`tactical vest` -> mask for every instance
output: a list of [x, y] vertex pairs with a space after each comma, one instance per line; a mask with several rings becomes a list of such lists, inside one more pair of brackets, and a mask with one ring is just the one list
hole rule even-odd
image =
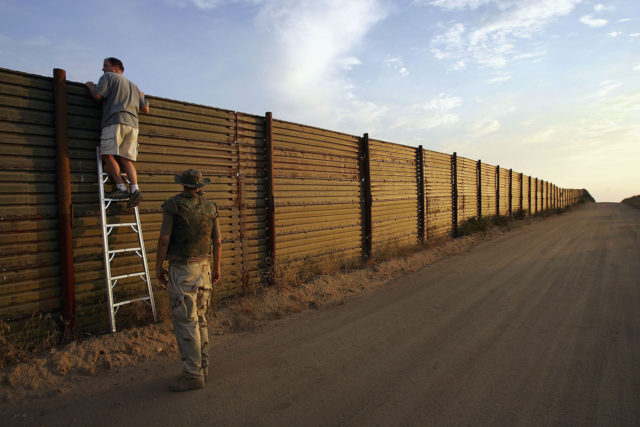
[[162, 206], [166, 213], [173, 215], [173, 224], [168, 251], [169, 258], [176, 257], [186, 259], [196, 257], [201, 257], [210, 254], [212, 245], [211, 236], [215, 220], [218, 215], [216, 204], [207, 200], [204, 196], [196, 193], [183, 192], [167, 200]]

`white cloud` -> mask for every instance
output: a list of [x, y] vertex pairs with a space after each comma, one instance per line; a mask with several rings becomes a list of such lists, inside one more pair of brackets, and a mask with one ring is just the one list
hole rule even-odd
[[493, 119], [484, 119], [476, 121], [471, 128], [473, 136], [479, 136], [491, 133], [497, 132], [500, 128], [500, 121]]
[[640, 37], [640, 33], [631, 33], [633, 34], [629, 34], [629, 37]]
[[609, 32], [607, 35], [610, 37], [614, 38], [619, 36], [623, 34], [621, 32], [617, 32], [615, 31], [613, 32]]
[[552, 142], [552, 138], [556, 135], [557, 131], [556, 127], [551, 127], [540, 131], [528, 137], [524, 138], [523, 143], [526, 144], [530, 144], [537, 145]]
[[347, 70], [351, 70], [354, 66], [363, 64], [362, 63], [358, 58], [354, 57], [345, 57], [341, 58], [338, 58], [337, 61], [343, 69]]
[[631, 19], [629, 18], [622, 18], [624, 19], [619, 19], [618, 21], [619, 23], [623, 23], [631, 21]]
[[500, 76], [487, 80], [487, 82], [492, 83], [503, 83], [511, 79], [512, 76], [510, 75], [502, 75], [504, 76]]
[[607, 8], [605, 5], [601, 4], [598, 4], [594, 6], [594, 8], [595, 12], [600, 13], [604, 12]]
[[632, 69], [635, 71], [640, 71], [640, 61], [637, 61], [634, 65], [633, 63]]
[[220, 0], [192, 0], [193, 4], [197, 7], [201, 9], [211, 9], [215, 8], [221, 4], [223, 2]]
[[[493, 13], [486, 15], [492, 17], [477, 28], [466, 28], [464, 24], [458, 22], [452, 23], [445, 32], [432, 39], [431, 44], [431, 50], [437, 59], [455, 60], [455, 64], [464, 63], [466, 67], [471, 61], [481, 66], [499, 69], [504, 67], [512, 60], [527, 54], [521, 52], [518, 46], [520, 41], [532, 39], [534, 35], [542, 31], [555, 20], [570, 13], [581, 0], [529, 0], [525, 1], [505, 0], [488, 0], [484, 1], [455, 1], [451, 2], [433, 1], [428, 4], [447, 9], [474, 9], [481, 6], [490, 5], [494, 6]], [[547, 52], [539, 50], [534, 55], [543, 55]], [[457, 66], [453, 69], [462, 69]]]
[[600, 85], [602, 89], [600, 91], [597, 96], [600, 97], [604, 97], [608, 95], [609, 93], [622, 86], [623, 84], [619, 82], [616, 82], [608, 80], [601, 83]]
[[396, 119], [388, 127], [391, 129], [400, 129], [411, 132], [422, 131], [443, 126], [448, 126], [457, 123], [460, 119], [459, 115], [452, 111], [463, 105], [463, 98], [455, 96], [451, 96], [444, 93], [440, 93], [435, 97], [423, 103], [417, 104], [404, 108], [400, 107], [395, 115], [400, 118]]
[[432, 99], [428, 101], [423, 104], [418, 104], [417, 106], [425, 110], [430, 111], [445, 111], [453, 109], [458, 107], [462, 105], [463, 99], [459, 97], [453, 96], [448, 96], [444, 93], [440, 93], [437, 97]]
[[592, 15], [586, 15], [580, 18], [580, 22], [581, 22], [586, 25], [592, 27], [600, 27], [604, 26], [609, 22], [605, 19], [603, 19], [593, 18]]
[[355, 94], [355, 86], [348, 78], [346, 72], [361, 63], [355, 54], [364, 37], [375, 24], [386, 17], [388, 12], [378, 0], [354, 0], [347, 2], [340, 0], [320, 0], [312, 2], [302, 2], [294, 0], [274, 0], [262, 3], [256, 19], [259, 26], [275, 38], [272, 50], [268, 51], [269, 59], [266, 71], [269, 75], [270, 90], [276, 100], [274, 108], [278, 108], [283, 115], [290, 115], [297, 120], [335, 123], [366, 106], [369, 112], [385, 109], [360, 99]]
[[407, 68], [405, 67], [403, 59], [400, 57], [393, 57], [389, 58], [384, 59], [384, 65], [396, 71], [401, 75], [404, 76], [408, 76], [409, 72]]
[[467, 10], [465, 9], [473, 10], [478, 8], [486, 4], [492, 3], [495, 0], [414, 0], [413, 3], [420, 5], [428, 5], [438, 7], [447, 10]]

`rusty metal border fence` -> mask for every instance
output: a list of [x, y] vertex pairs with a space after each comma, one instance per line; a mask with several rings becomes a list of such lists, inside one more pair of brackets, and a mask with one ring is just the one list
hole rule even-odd
[[[152, 113], [140, 117], [140, 149], [137, 167], [144, 198], [140, 208], [150, 267], [154, 269], [156, 241], [160, 231], [162, 201], [181, 189], [173, 180], [175, 174], [189, 167], [196, 167], [213, 180], [205, 192], [218, 203], [223, 237], [223, 279], [214, 294], [218, 298], [250, 294], [283, 278], [312, 268], [322, 273], [323, 266], [348, 264], [386, 253], [396, 247], [413, 246], [454, 235], [459, 225], [476, 216], [510, 215], [521, 209], [531, 215], [551, 208], [563, 208], [580, 202], [585, 190], [565, 189], [513, 171], [466, 158], [369, 138], [365, 132], [361, 137], [275, 119], [271, 113], [260, 116], [150, 96]], [[0, 68], [0, 270], [0, 321], [12, 326], [12, 333], [18, 331], [26, 318], [42, 313], [75, 325], [79, 333], [107, 331], [105, 287], [99, 219], [95, 146], [99, 139], [100, 109], [81, 84], [66, 81], [63, 70], [55, 70], [55, 79]], [[123, 257], [113, 263], [120, 273], [127, 273], [138, 263], [134, 257]], [[113, 241], [127, 245], [129, 236], [115, 234]], [[134, 292], [125, 282], [119, 292]]]

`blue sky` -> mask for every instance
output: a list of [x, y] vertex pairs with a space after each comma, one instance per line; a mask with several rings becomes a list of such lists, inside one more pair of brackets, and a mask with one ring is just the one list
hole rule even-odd
[[102, 1], [0, 0], [0, 67], [49, 76], [54, 68], [65, 68], [69, 80], [83, 82], [100, 78], [102, 58], [115, 55], [125, 63], [125, 74], [147, 94], [261, 115], [271, 110], [275, 118], [358, 135], [368, 131], [371, 138], [442, 151], [509, 168], [569, 188], [588, 188], [598, 201], [617, 201], [640, 192], [640, 0], [533, 0], [118, 0]]

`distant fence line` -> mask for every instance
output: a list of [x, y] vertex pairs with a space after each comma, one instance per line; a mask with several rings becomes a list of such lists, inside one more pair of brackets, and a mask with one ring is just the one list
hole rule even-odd
[[[160, 230], [162, 202], [182, 189], [173, 182], [174, 174], [193, 166], [213, 180], [205, 189], [208, 197], [218, 203], [223, 239], [222, 281], [215, 291], [218, 298], [249, 293], [272, 280], [278, 269], [303, 269], [313, 262], [351, 262], [386, 250], [390, 245], [406, 246], [455, 235], [462, 222], [474, 217], [512, 214], [520, 209], [530, 214], [579, 203], [586, 191], [565, 188], [514, 171], [453, 155], [371, 139], [368, 134], [355, 136], [274, 119], [270, 113], [259, 116], [149, 96], [152, 114], [140, 116], [140, 141], [137, 171], [144, 196], [140, 209], [150, 268], [154, 272], [156, 242]], [[0, 144], [2, 151], [0, 174], [0, 321], [16, 323], [37, 313], [74, 318], [79, 331], [100, 332], [108, 330], [95, 150], [100, 134], [100, 105], [90, 98], [84, 84], [66, 81], [62, 70], [57, 79], [0, 69]], [[136, 271], [139, 263], [134, 254], [113, 261], [118, 275]], [[114, 231], [113, 241], [124, 246], [136, 237]], [[133, 285], [123, 283], [117, 292], [130, 293]], [[68, 224], [69, 238], [61, 230]], [[65, 187], [70, 201], [64, 202]]]

